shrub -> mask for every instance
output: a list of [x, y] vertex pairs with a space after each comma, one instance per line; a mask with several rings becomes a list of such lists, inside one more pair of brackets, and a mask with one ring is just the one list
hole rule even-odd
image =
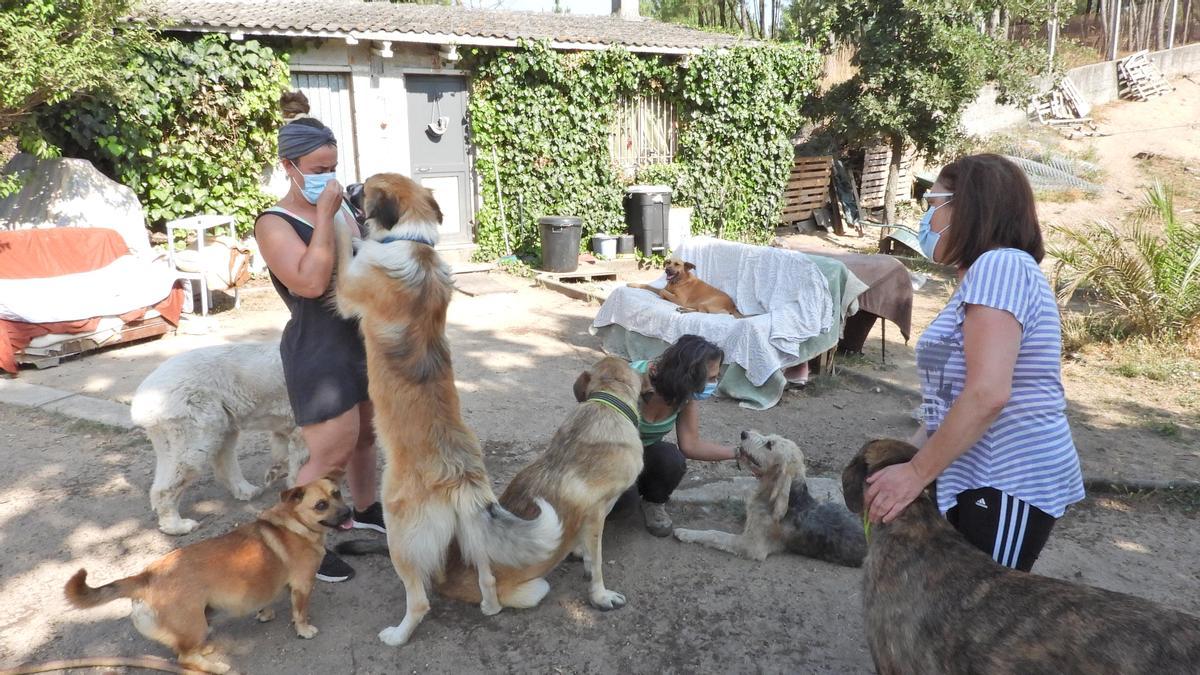
[[193, 41], [159, 38], [138, 49], [115, 76], [125, 79], [127, 84], [110, 95], [71, 99], [40, 114], [37, 121], [45, 137], [61, 146], [64, 154], [89, 159], [101, 171], [135, 190], [145, 209], [148, 222], [155, 223], [202, 213], [222, 213], [237, 216], [239, 232], [248, 232], [256, 214], [273, 200], [261, 190], [262, 172], [275, 158], [279, 95], [288, 88], [286, 62], [271, 49], [254, 41], [234, 42], [222, 35], [209, 35]]
[[[1200, 224], [1180, 222], [1176, 214], [1171, 190], [1157, 182], [1145, 195], [1143, 205], [1130, 222], [1120, 227], [1102, 221], [1087, 229], [1055, 228], [1067, 243], [1050, 247], [1050, 254], [1057, 258], [1054, 274], [1060, 284], [1059, 297], [1064, 303], [1082, 286], [1087, 285], [1099, 299], [1116, 307], [1131, 333], [1158, 339], [1182, 338], [1196, 330], [1200, 321]], [[1162, 235], [1154, 233], [1160, 226]]]
[[638, 168], [635, 175], [636, 183], [646, 185], [663, 185], [670, 186], [673, 191], [671, 205], [682, 207], [694, 207], [696, 202], [687, 167], [677, 162], [644, 165]]

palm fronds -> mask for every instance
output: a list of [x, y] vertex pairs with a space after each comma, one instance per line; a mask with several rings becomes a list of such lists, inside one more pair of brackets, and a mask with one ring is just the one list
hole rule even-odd
[[[1127, 224], [1118, 227], [1101, 221], [1086, 229], [1055, 227], [1066, 243], [1050, 247], [1050, 254], [1057, 258], [1055, 270], [1060, 302], [1066, 303], [1080, 287], [1086, 286], [1100, 299], [1116, 307], [1133, 332], [1158, 339], [1177, 337], [1196, 327], [1200, 316], [1200, 224], [1179, 221], [1176, 213], [1172, 191], [1157, 181], [1147, 192], [1142, 205]], [[1154, 231], [1161, 226], [1162, 235]]]

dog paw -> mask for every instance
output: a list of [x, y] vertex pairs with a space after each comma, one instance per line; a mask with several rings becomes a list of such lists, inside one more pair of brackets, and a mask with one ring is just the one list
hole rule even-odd
[[627, 602], [624, 596], [617, 592], [608, 590], [591, 593], [590, 603], [598, 609], [605, 611], [622, 608]]
[[262, 493], [262, 488], [256, 487], [248, 482], [231, 489], [232, 496], [236, 499], [243, 501], [248, 501], [253, 499]]
[[480, 608], [483, 614], [487, 616], [492, 616], [500, 613], [503, 608], [499, 602], [493, 603], [485, 601], [480, 603]]
[[379, 634], [379, 639], [384, 643], [390, 646], [399, 646], [404, 645], [407, 641], [409, 636], [403, 626], [393, 626], [383, 629]]
[[178, 536], [187, 534], [195, 530], [200, 525], [197, 521], [190, 519], [177, 518], [168, 520], [160, 520], [159, 526], [159, 530], [164, 533], [169, 535]]
[[319, 631], [316, 627], [310, 624], [298, 624], [296, 627], [296, 632], [299, 637], [303, 639], [311, 639], [317, 635]]
[[275, 618], [275, 610], [271, 608], [261, 608], [256, 614], [256, 620], [260, 622], [269, 622]]
[[695, 543], [696, 539], [695, 535], [697, 531], [681, 528], [677, 528], [673, 530], [673, 534], [676, 539], [682, 542], [689, 543]]

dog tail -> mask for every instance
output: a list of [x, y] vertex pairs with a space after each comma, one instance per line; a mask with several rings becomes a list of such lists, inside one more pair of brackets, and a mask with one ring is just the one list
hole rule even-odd
[[538, 516], [531, 520], [525, 520], [506, 510], [496, 501], [488, 505], [482, 516], [486, 521], [481, 533], [482, 544], [488, 558], [498, 565], [517, 567], [533, 564], [550, 558], [558, 549], [562, 536], [562, 523], [553, 507], [544, 499], [538, 498], [534, 500], [540, 510]]
[[116, 599], [131, 597], [138, 591], [145, 586], [148, 580], [146, 573], [136, 575], [118, 580], [102, 586], [93, 588], [87, 585], [86, 581], [87, 573], [85, 569], [81, 569], [66, 582], [64, 591], [67, 599], [74, 607], [82, 609], [95, 607], [109, 602]]

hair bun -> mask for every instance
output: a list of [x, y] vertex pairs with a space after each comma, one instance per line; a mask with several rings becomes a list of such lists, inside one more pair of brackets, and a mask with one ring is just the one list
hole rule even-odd
[[310, 110], [309, 102], [305, 94], [299, 91], [283, 93], [280, 98], [280, 106], [283, 118], [286, 123], [301, 118], [307, 117]]

